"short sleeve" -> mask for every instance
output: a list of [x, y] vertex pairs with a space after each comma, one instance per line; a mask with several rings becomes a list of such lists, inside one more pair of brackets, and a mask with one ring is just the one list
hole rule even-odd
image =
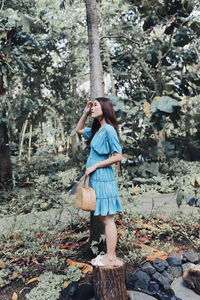
[[91, 137], [92, 133], [91, 128], [87, 127], [84, 128], [83, 136], [85, 139], [89, 139]]
[[120, 154], [122, 154], [122, 148], [120, 143], [119, 140], [116, 130], [110, 125], [107, 125], [106, 128], [107, 135], [110, 151], [112, 153], [116, 152]]

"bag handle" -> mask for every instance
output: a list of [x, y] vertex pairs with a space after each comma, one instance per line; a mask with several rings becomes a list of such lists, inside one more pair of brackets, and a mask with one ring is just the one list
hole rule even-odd
[[84, 175], [83, 187], [88, 187], [88, 180], [87, 180], [89, 177], [90, 176]]

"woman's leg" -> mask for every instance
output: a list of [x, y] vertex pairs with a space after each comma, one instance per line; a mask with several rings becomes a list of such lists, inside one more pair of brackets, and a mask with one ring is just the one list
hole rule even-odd
[[[114, 217], [113, 215], [108, 215], [106, 216], [102, 216], [101, 219], [105, 226], [105, 232], [106, 240], [107, 252], [105, 255], [101, 256], [101, 262], [105, 265], [122, 265], [123, 263], [121, 260], [116, 257], [116, 253], [117, 237], [117, 229], [115, 224]], [[94, 259], [90, 262], [95, 265], [96, 263], [96, 259]]]
[[105, 256], [109, 259], [112, 260], [116, 258], [116, 254], [117, 236], [117, 229], [115, 224], [114, 217], [113, 215], [109, 215], [105, 216], [102, 216], [102, 222], [103, 222], [105, 226], [105, 230], [106, 242], [107, 252]]

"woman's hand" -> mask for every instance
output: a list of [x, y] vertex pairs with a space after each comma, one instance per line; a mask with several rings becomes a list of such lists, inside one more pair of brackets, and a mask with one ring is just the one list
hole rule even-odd
[[88, 101], [84, 110], [84, 113], [89, 114], [91, 111], [92, 105], [93, 107], [93, 102], [92, 101]]
[[94, 164], [93, 166], [86, 169], [85, 176], [87, 176], [94, 172], [96, 170], [96, 166]]

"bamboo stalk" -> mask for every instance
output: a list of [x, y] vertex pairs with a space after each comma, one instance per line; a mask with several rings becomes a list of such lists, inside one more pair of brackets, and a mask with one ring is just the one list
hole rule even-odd
[[29, 138], [28, 153], [28, 161], [30, 161], [31, 155], [31, 148], [32, 134], [32, 124], [30, 124]]
[[19, 160], [21, 160], [21, 159], [23, 148], [24, 139], [26, 130], [28, 124], [28, 120], [27, 118], [22, 127], [21, 135], [21, 138], [19, 152]]

